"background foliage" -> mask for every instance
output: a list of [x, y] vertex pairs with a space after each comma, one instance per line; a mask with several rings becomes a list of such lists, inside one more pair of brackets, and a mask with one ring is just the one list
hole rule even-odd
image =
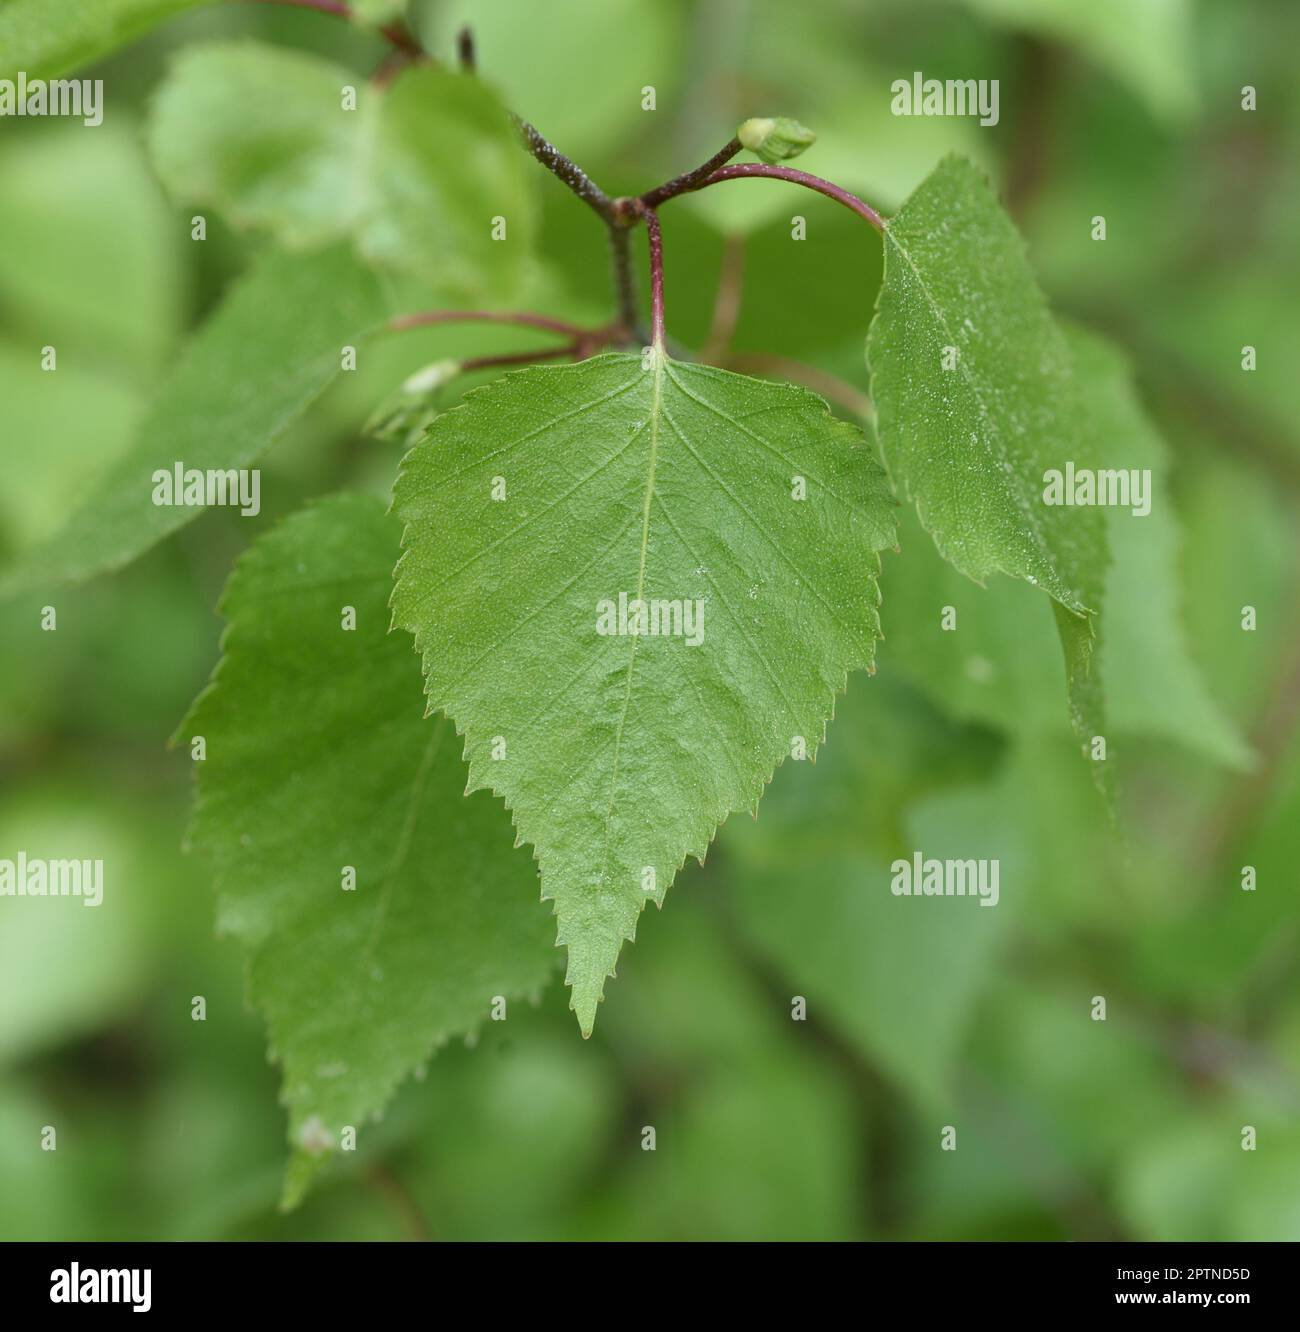
[[[943, 565], [907, 510], [900, 511], [900, 555], [884, 552], [878, 675], [854, 675], [818, 764], [782, 767], [755, 820], [733, 816], [702, 869], [691, 862], [664, 913], [646, 913], [590, 1041], [580, 1041], [557, 979], [437, 1057], [295, 1212], [279, 1214], [285, 1124], [261, 1019], [244, 1009], [241, 949], [213, 936], [212, 864], [180, 851], [190, 793], [190, 759], [164, 746], [217, 660], [216, 602], [231, 564], [255, 533], [341, 486], [386, 496], [401, 448], [358, 433], [375, 402], [429, 359], [532, 347], [536, 335], [492, 329], [425, 330], [382, 342], [285, 429], [266, 459], [260, 518], [210, 513], [114, 577], [58, 594], [59, 632], [38, 632], [41, 592], [0, 603], [0, 849], [75, 841], [102, 848], [130, 886], [100, 909], [11, 898], [0, 902], [0, 1234], [7, 1238], [127, 1237], [1300, 1238], [1300, 1020], [1294, 899], [1300, 839], [1300, 532], [1294, 518], [1300, 451], [1294, 392], [1300, 113], [1291, 65], [1300, 16], [1290, 3], [821, 3], [548, 0], [545, 4], [416, 3], [419, 30], [444, 54], [458, 22], [473, 19], [483, 68], [509, 100], [612, 191], [638, 190], [706, 157], [746, 115], [781, 111], [819, 130], [805, 164], [893, 212], [949, 149], [986, 167], [1028, 239], [1029, 258], [1057, 310], [1127, 350], [1136, 384], [1112, 366], [1105, 409], [1127, 430], [1139, 397], [1156, 425], [1143, 444], [1173, 501], [1125, 553], [1114, 530], [1105, 667], [1113, 727], [1124, 756], [1127, 854], [1117, 849], [1068, 729], [1056, 636], [1041, 594], [1005, 579], [982, 591]], [[149, 419], [171, 430], [155, 385], [233, 282], [256, 283], [266, 240], [210, 217], [207, 243], [189, 241], [190, 208], [169, 203], [145, 146], [150, 100], [178, 52], [200, 42], [259, 40], [364, 77], [384, 53], [378, 40], [317, 15], [217, 4], [187, 12], [87, 73], [106, 79], [110, 113], [100, 129], [8, 120], [0, 124], [0, 554], [37, 550]], [[746, 182], [665, 208], [669, 331], [690, 348], [707, 342], [726, 237], [743, 235], [746, 280], [732, 356], [779, 355], [818, 365], [865, 392], [864, 335], [881, 279], [880, 239], [831, 204], [773, 182]], [[557, 316], [597, 322], [609, 312], [601, 228], [537, 169], [518, 173], [535, 258], [511, 279]], [[992, 911], [883, 913], [861, 884], [910, 847], [988, 848], [1025, 887]], [[912, 72], [1002, 80], [1001, 123], [891, 118], [887, 84]], [[316, 144], [319, 239], [351, 234], [377, 257], [407, 256], [416, 285], [438, 269], [428, 235], [401, 245], [362, 211], [333, 213], [337, 158], [358, 145]], [[446, 204], [437, 180], [407, 180], [401, 159], [371, 164], [374, 182], [420, 211]], [[363, 293], [298, 330], [332, 346], [335, 327], [369, 308]], [[273, 229], [302, 210], [265, 197], [237, 200]], [[149, 138], [164, 141], [175, 94], [161, 97]], [[953, 602], [962, 633], [938, 635], [936, 606]], [[42, 375], [34, 348], [59, 345], [58, 376]], [[59, 1125], [58, 1153], [38, 1151], [41, 1125]], [[938, 1151], [941, 1125], [958, 1125], [959, 1151]], [[809, 241], [789, 242], [794, 211], [809, 217]], [[1242, 84], [1259, 87], [1259, 111], [1240, 111]], [[809, 1021], [790, 1022], [791, 995], [807, 996]], [[1259, 1151], [1239, 1150], [1242, 1124], [1258, 1127]], [[1108, 1022], [1087, 1020], [1095, 994], [1108, 996]], [[1259, 890], [1239, 890], [1241, 865], [1257, 866]], [[1260, 348], [1256, 373], [1238, 368], [1245, 343]], [[208, 997], [208, 1021], [189, 1020], [194, 994]], [[1104, 244], [1087, 236], [1095, 213], [1110, 224]], [[639, 1150], [644, 1124], [657, 1127], [658, 1151]], [[656, 85], [659, 110], [640, 110], [643, 85]], [[1258, 607], [1258, 631], [1239, 629], [1245, 604]]]

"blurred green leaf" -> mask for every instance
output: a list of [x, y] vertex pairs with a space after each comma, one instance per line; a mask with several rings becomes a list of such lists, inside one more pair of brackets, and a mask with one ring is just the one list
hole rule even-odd
[[[143, 862], [139, 830], [124, 827], [119, 811], [77, 806], [79, 790], [55, 787], [29, 792], [0, 809], [0, 847], [7, 858], [23, 849], [30, 858], [103, 860], [103, 900], [95, 907], [78, 897], [0, 896], [0, 1064], [95, 1029], [136, 1001], [146, 980], [140, 965], [145, 951], [141, 935]], [[41, 1003], [31, 1004], [31, 997], [39, 992]]]
[[[1283, 262], [1248, 249], [1227, 269], [1199, 274], [1195, 283], [1176, 273], [1159, 300], [1143, 307], [1138, 319], [1158, 340], [1154, 346], [1162, 357], [1177, 356], [1179, 374], [1198, 377], [1196, 402], [1212, 397], [1220, 423], [1230, 429], [1232, 420], [1240, 415], [1251, 434], [1268, 433], [1272, 446], [1293, 458], [1300, 456], [1300, 424], [1297, 420], [1291, 369], [1300, 357], [1300, 333], [1293, 313], [1300, 298], [1300, 266], [1289, 253]], [[1254, 355], [1254, 369], [1246, 369], [1247, 348]]]
[[[619, 1002], [602, 1019], [600, 1030], [624, 1070], [634, 1111], [604, 1136], [605, 1153], [618, 1169], [606, 1196], [593, 1198], [584, 1213], [562, 1232], [575, 1238], [693, 1240], [738, 1239], [840, 1239], [857, 1237], [872, 1203], [864, 1158], [865, 1108], [810, 1022], [793, 1022], [789, 995], [769, 982], [717, 893], [716, 863], [684, 873], [675, 910], [648, 918], [620, 970]], [[642, 1129], [648, 1125], [656, 1130], [655, 1152], [642, 1150]]]
[[179, 336], [188, 280], [182, 266], [181, 239], [189, 234], [172, 220], [131, 125], [116, 117], [88, 133], [79, 125], [43, 126], [39, 134], [4, 136], [0, 152], [0, 303], [9, 335], [37, 367], [41, 347], [53, 344], [59, 353], [60, 371], [117, 372], [122, 382], [109, 388], [119, 394], [132, 384], [142, 388], [152, 383]]
[[[365, 254], [395, 270], [414, 273], [445, 294], [497, 300], [514, 294], [527, 273], [534, 227], [530, 164], [512, 136], [506, 116], [486, 87], [473, 77], [425, 66], [404, 71], [389, 88], [361, 85], [349, 70], [316, 56], [249, 43], [214, 43], [185, 50], [155, 99], [149, 137], [155, 165], [172, 194], [184, 200], [216, 204], [237, 226], [266, 228], [289, 247], [310, 247], [354, 234]], [[505, 238], [492, 237], [496, 218], [504, 219]], [[343, 103], [348, 88], [355, 92], [356, 107]]]
[[[1243, 1022], [1257, 1011], [1253, 988], [1282, 973], [1300, 945], [1300, 921], [1294, 908], [1294, 867], [1300, 854], [1300, 750], [1293, 741], [1267, 794], [1244, 777], [1217, 798], [1187, 831], [1171, 860], [1181, 881], [1169, 910], [1132, 935], [1130, 970], [1143, 992], [1177, 1004], [1209, 1021], [1231, 1016]], [[1243, 889], [1243, 867], [1255, 870], [1255, 888]]]
[[6, 0], [0, 7], [0, 78], [15, 78], [20, 70], [31, 78], [55, 76], [96, 60], [144, 34], [154, 26], [182, 12], [208, 4], [213, 0]]
[[[990, 733], [948, 722], [907, 688], [858, 677], [843, 704], [818, 763], [785, 765], [753, 823], [729, 824], [724, 841], [734, 906], [745, 933], [778, 967], [792, 994], [805, 995], [812, 1013], [825, 1017], [912, 1094], [931, 1106], [946, 1096], [957, 1044], [1015, 903], [1017, 861], [1023, 859], [1000, 786], [960, 787], [990, 770], [998, 749]], [[928, 858], [999, 858], [1003, 901], [988, 909], [972, 899], [895, 897], [891, 892], [891, 858], [910, 859], [918, 848]]]
[[[0, 429], [5, 441], [5, 485], [0, 495], [0, 550], [6, 558], [55, 532], [66, 516], [69, 490], [100, 472], [126, 448], [144, 405], [144, 396], [179, 336], [185, 279], [174, 228], [134, 135], [116, 119], [88, 134], [78, 126], [42, 127], [40, 134], [7, 136], [0, 148], [0, 304], [6, 325], [0, 339]], [[42, 347], [53, 346], [59, 358], [57, 375], [41, 369]]]
[[[998, 1088], [997, 1099], [1015, 1104], [1026, 1125], [1080, 1176], [1094, 1175], [1099, 1166], [1116, 1166], [1138, 1136], [1178, 1112], [1178, 1072], [1163, 1045], [1164, 1034], [1134, 997], [1121, 991], [1076, 954], [1030, 984], [1001, 982], [989, 1003], [1005, 1016], [995, 1027], [980, 1026], [981, 1075], [971, 1100], [983, 1101], [992, 1085]], [[1105, 1020], [1094, 1019], [1095, 996], [1106, 1000]], [[1071, 1057], [1062, 1060], [1058, 1053], [1068, 1049]]]
[[1048, 602], [1024, 581], [995, 577], [982, 589], [941, 557], [912, 509], [899, 512], [899, 551], [884, 555], [882, 574], [884, 640], [879, 651], [882, 667], [893, 667], [959, 720], [979, 721], [1018, 733], [1058, 730], [1067, 720], [1060, 703], [1064, 683], [1062, 650]]
[[[474, 76], [421, 66], [402, 73], [384, 95], [376, 123], [373, 167], [376, 210], [362, 234], [362, 249], [377, 260], [425, 279], [440, 293], [495, 301], [515, 297], [529, 273], [536, 224], [533, 185], [541, 171], [518, 146], [503, 108], [488, 88]], [[503, 226], [502, 239], [493, 236], [496, 226]]]
[[480, 1041], [467, 1051], [449, 1050], [441, 1056], [415, 1123], [408, 1180], [432, 1200], [429, 1207], [438, 1239], [543, 1240], [554, 1238], [558, 1220], [573, 1201], [582, 1196], [591, 1173], [602, 1169], [617, 1122], [619, 1082], [611, 1063], [592, 1059], [591, 1047], [575, 1040], [570, 1019], [544, 1031], [527, 1009], [524, 1030], [512, 1040], [507, 1034], [521, 1023], [513, 1004], [507, 1021], [491, 1027], [499, 1042]]
[[[1181, 551], [1186, 585], [1198, 594], [1187, 599], [1185, 612], [1191, 634], [1218, 692], [1245, 726], [1255, 727], [1270, 699], [1281, 688], [1294, 627], [1300, 536], [1295, 520], [1295, 491], [1266, 471], [1252, 469], [1231, 456], [1209, 454], [1185, 471], [1181, 495], [1189, 537]], [[1245, 609], [1254, 611], [1256, 629], [1245, 628]]]
[[1256, 1124], [1259, 1140], [1255, 1151], [1242, 1151], [1243, 1112], [1255, 1119], [1248, 1108], [1240, 1105], [1164, 1123], [1159, 1136], [1151, 1135], [1134, 1151], [1119, 1192], [1121, 1205], [1142, 1238], [1155, 1241], [1241, 1241], [1294, 1242], [1300, 1239], [1300, 1138], [1291, 1119]]
[[0, 581], [0, 594], [42, 583], [79, 579], [126, 563], [203, 512], [199, 506], [153, 504], [155, 468], [171, 472], [177, 462], [192, 470], [243, 468], [253, 463], [340, 370], [343, 346], [356, 343], [379, 324], [384, 312], [375, 280], [343, 249], [290, 257], [269, 253], [231, 292], [226, 301], [189, 345], [142, 425], [136, 441], [72, 513], [64, 530], [29, 554]]
[[637, 1152], [641, 1159], [630, 1166], [621, 1221], [624, 1239], [640, 1239], [648, 1233], [668, 1241], [811, 1241], [853, 1238], [855, 1215], [861, 1199], [849, 1095], [845, 1086], [803, 1050], [790, 1050], [781, 1060], [720, 1059], [712, 1076], [704, 1075], [676, 1111], [658, 1118], [654, 1152]]
[[6, 439], [5, 484], [0, 491], [0, 550], [11, 557], [60, 531], [67, 516], [69, 477], [93, 475], [121, 455], [142, 412], [141, 395], [119, 376], [102, 373], [74, 360], [63, 362], [55, 375], [41, 370], [39, 348], [16, 347], [0, 340], [0, 382], [3, 386], [0, 417]]
[[358, 91], [358, 108], [342, 107], [344, 87], [355, 85], [355, 75], [343, 67], [306, 53], [243, 42], [205, 44], [183, 48], [154, 97], [148, 130], [148, 142], [154, 166], [170, 193], [187, 203], [216, 204], [237, 227], [266, 227], [288, 246], [307, 247], [335, 240], [351, 232], [374, 201], [364, 179], [378, 98], [368, 90]]

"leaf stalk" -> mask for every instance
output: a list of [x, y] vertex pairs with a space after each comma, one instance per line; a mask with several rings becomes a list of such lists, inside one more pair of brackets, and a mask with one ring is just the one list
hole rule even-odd
[[662, 240], [658, 214], [652, 209], [647, 208], [643, 213], [649, 242], [652, 320], [651, 333], [653, 346], [660, 352], [664, 351], [665, 330], [664, 309], [664, 282]]

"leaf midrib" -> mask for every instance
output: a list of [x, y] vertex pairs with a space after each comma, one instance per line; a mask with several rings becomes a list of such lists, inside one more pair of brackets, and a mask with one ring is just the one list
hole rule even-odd
[[[642, 523], [637, 580], [636, 601], [641, 601], [644, 592], [651, 510], [658, 454], [664, 368], [666, 356], [661, 348], [654, 350], [654, 375], [650, 413], [650, 438], [646, 485], [643, 498]], [[631, 634], [624, 696], [615, 739], [608, 804], [604, 822], [602, 859], [598, 885], [603, 888], [609, 864], [610, 842], [620, 765], [622, 744], [630, 702], [639, 634]]]

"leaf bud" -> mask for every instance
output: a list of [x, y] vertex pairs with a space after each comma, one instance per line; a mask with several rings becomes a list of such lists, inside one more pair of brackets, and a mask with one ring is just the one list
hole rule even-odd
[[815, 141], [816, 134], [793, 119], [782, 117], [770, 118], [752, 118], [744, 122], [737, 131], [737, 136], [744, 147], [758, 156], [762, 161], [771, 164], [796, 157]]

